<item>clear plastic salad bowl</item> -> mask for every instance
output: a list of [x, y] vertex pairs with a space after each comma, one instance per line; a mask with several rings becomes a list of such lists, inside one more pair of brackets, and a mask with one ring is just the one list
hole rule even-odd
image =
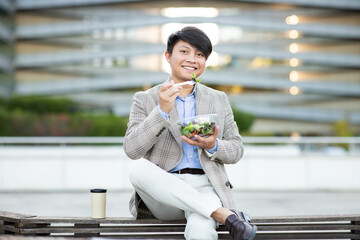
[[189, 138], [193, 138], [196, 134], [202, 137], [206, 137], [212, 135], [214, 132], [216, 124], [217, 116], [217, 114], [206, 114], [204, 115], [200, 115], [189, 118], [186, 118], [178, 123], [181, 135], [183, 135]]

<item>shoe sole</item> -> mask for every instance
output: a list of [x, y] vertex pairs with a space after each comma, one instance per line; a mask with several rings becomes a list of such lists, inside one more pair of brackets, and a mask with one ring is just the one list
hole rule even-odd
[[257, 230], [257, 226], [255, 225], [253, 225], [253, 229], [248, 239], [249, 240], [253, 240], [254, 236], [255, 237]]

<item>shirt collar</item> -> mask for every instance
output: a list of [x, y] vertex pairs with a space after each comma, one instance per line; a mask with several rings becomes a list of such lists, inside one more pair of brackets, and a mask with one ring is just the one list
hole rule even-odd
[[192, 93], [188, 95], [191, 95], [195, 96], [197, 85], [198, 84], [194, 84], [194, 87]]
[[[189, 97], [195, 98], [196, 94], [196, 84], [195, 84], [193, 89], [192, 93], [191, 93], [184, 98]], [[179, 96], [176, 98], [182, 100], [180, 101], [185, 101], [185, 99]]]

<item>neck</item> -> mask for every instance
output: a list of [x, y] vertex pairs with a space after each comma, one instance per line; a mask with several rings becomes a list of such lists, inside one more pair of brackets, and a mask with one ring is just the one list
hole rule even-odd
[[194, 88], [194, 85], [184, 85], [182, 89], [180, 91], [180, 95], [183, 99], [184, 98], [188, 95], [191, 94]]

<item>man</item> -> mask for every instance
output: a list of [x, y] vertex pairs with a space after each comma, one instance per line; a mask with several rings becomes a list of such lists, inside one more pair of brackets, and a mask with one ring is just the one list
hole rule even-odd
[[[135, 193], [130, 202], [130, 211], [134, 216], [139, 218], [148, 215], [164, 220], [178, 220], [186, 218], [185, 238], [210, 240], [218, 238], [216, 230], [218, 223], [225, 224], [229, 231], [232, 238], [237, 240], [253, 239], [256, 233], [256, 225], [250, 224], [246, 214], [235, 210], [235, 205], [231, 192], [232, 186], [228, 178], [223, 164], [234, 164], [239, 161], [243, 153], [243, 148], [236, 124], [234, 120], [231, 108], [225, 93], [207, 87], [200, 83], [193, 85], [175, 85], [191, 80], [194, 73], [198, 77], [204, 72], [206, 61], [212, 50], [212, 45], [206, 34], [196, 27], [186, 27], [169, 36], [165, 56], [171, 68], [171, 78], [163, 84], [156, 86], [146, 91], [136, 93], [134, 97], [124, 144], [125, 153], [132, 159], [142, 159], [136, 161], [130, 174], [130, 180], [135, 189]], [[213, 135], [206, 138], [196, 135], [194, 140], [181, 135], [177, 123], [186, 117], [211, 113], [218, 114], [217, 125]]]

